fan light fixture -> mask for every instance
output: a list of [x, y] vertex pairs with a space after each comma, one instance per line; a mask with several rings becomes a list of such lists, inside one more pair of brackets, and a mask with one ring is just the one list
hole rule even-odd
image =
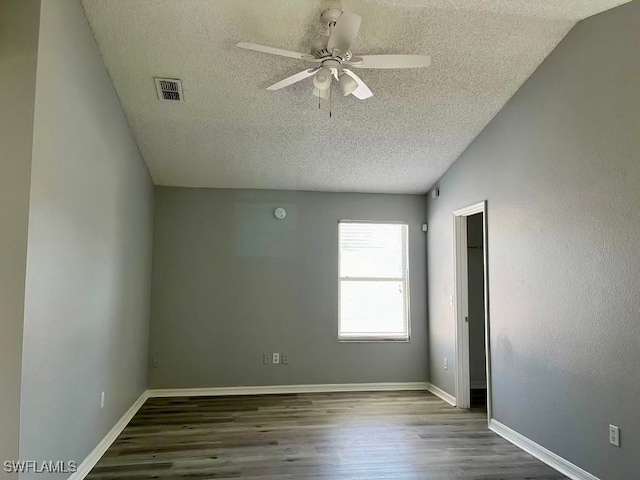
[[329, 99], [330, 95], [330, 90], [329, 88], [322, 90], [319, 89], [314, 87], [312, 93], [315, 96], [319, 98], [324, 100]]
[[315, 87], [320, 90], [326, 90], [330, 87], [331, 81], [331, 72], [329, 68], [323, 67], [318, 70], [318, 72], [314, 75], [313, 82]]
[[342, 91], [344, 96], [347, 96], [353, 93], [357, 88], [358, 84], [352, 77], [348, 75], [343, 73], [338, 79], [338, 83]]

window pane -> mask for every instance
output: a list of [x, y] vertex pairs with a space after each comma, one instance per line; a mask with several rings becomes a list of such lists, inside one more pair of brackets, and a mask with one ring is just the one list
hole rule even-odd
[[340, 337], [347, 337], [407, 337], [404, 282], [400, 281], [358, 281], [340, 280]]
[[404, 259], [406, 248], [407, 225], [396, 224], [339, 223], [340, 273], [340, 277], [397, 278], [404, 278], [406, 269]]

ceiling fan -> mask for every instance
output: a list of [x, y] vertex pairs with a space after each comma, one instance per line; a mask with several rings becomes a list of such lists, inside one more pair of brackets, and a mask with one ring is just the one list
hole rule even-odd
[[371, 97], [373, 93], [367, 86], [350, 68], [392, 69], [405, 68], [421, 68], [430, 66], [431, 60], [428, 55], [352, 55], [350, 50], [357, 36], [362, 19], [359, 15], [334, 9], [327, 9], [321, 15], [321, 21], [327, 28], [328, 35], [320, 37], [312, 47], [313, 54], [307, 54], [244, 42], [237, 43], [237, 47], [265, 53], [299, 59], [317, 65], [286, 78], [268, 87], [267, 90], [278, 90], [313, 76], [313, 95], [322, 98], [329, 98], [331, 85], [335, 78], [344, 96], [352, 95], [361, 100]]

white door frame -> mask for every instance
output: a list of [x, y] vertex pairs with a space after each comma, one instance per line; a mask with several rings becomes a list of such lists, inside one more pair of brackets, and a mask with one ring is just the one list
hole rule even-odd
[[487, 408], [488, 420], [492, 417], [491, 398], [491, 386], [489, 318], [488, 287], [488, 267], [487, 208], [487, 202], [483, 201], [453, 212], [454, 222], [454, 280], [455, 290], [454, 297], [455, 339], [455, 388], [456, 406], [460, 408], [471, 408], [470, 388], [468, 298], [467, 217], [479, 213], [483, 213], [483, 242], [485, 333], [485, 343], [487, 386]]

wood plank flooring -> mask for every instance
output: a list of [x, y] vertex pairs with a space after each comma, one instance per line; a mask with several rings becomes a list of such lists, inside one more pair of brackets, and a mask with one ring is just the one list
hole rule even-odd
[[154, 398], [148, 400], [88, 476], [88, 480], [197, 479], [248, 478], [257, 479], [439, 479], [512, 480], [516, 479], [557, 480], [564, 477], [488, 430], [486, 424], [486, 414], [480, 411], [465, 411], [454, 408], [427, 392], [359, 392], [349, 393], [301, 394], [221, 397]]

